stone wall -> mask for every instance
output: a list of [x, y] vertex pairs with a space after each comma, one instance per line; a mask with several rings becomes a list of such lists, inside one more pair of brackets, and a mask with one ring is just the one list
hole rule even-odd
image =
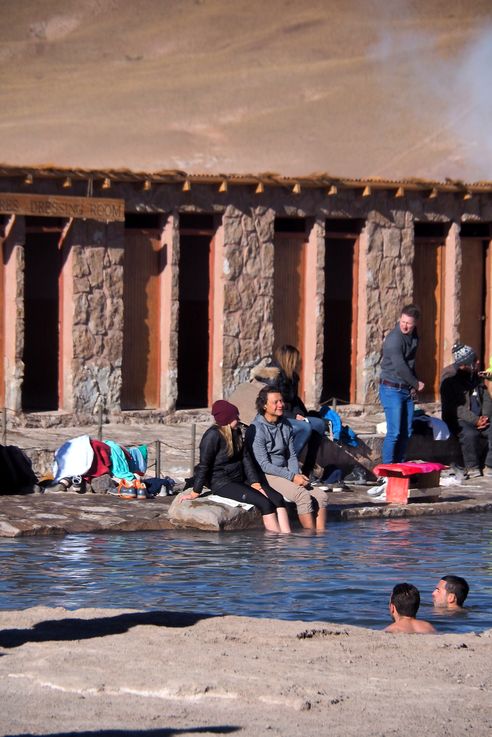
[[377, 400], [377, 380], [378, 370], [381, 359], [381, 347], [385, 336], [394, 326], [399, 316], [401, 307], [411, 302], [413, 293], [413, 278], [412, 265], [414, 253], [413, 236], [413, 223], [410, 213], [395, 212], [392, 218], [383, 216], [378, 210], [369, 213], [365, 228], [366, 258], [366, 290], [367, 314], [365, 355], [363, 359], [362, 385], [359, 390], [362, 401], [372, 403]]
[[91, 419], [101, 403], [107, 413], [117, 412], [120, 406], [123, 335], [123, 287], [124, 235], [122, 226], [118, 224], [105, 225], [91, 222], [76, 221], [70, 236], [73, 258], [73, 410], [80, 421]]
[[229, 396], [239, 383], [249, 379], [251, 368], [272, 354], [274, 338], [273, 331], [273, 257], [274, 211], [268, 208], [258, 207], [244, 211], [230, 205], [223, 216], [224, 238], [223, 270], [224, 278], [223, 353], [223, 396]]

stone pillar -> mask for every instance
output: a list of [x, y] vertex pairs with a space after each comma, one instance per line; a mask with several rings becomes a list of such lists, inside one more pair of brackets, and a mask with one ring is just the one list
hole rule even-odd
[[368, 218], [361, 242], [361, 261], [367, 268], [359, 270], [366, 287], [365, 309], [359, 312], [359, 333], [365, 344], [359, 346], [359, 356], [365, 358], [359, 362], [357, 390], [357, 403], [370, 404], [377, 401], [379, 369], [382, 345], [385, 336], [394, 326], [399, 316], [402, 306], [412, 301], [413, 287], [413, 277], [412, 266], [414, 254], [413, 231], [413, 222], [409, 213], [395, 212], [391, 220], [376, 212], [371, 212]]
[[245, 210], [241, 210], [231, 205], [227, 207], [223, 217], [224, 236], [223, 261], [224, 304], [223, 323], [223, 393], [226, 398], [238, 384], [248, 379], [252, 368], [262, 359], [271, 356], [273, 348], [273, 320], [274, 210], [260, 206]]
[[301, 348], [303, 363], [304, 391], [304, 400], [307, 407], [318, 407], [323, 383], [324, 324], [324, 310], [325, 276], [324, 266], [325, 254], [325, 219], [324, 215], [314, 221], [307, 237], [305, 271], [305, 305], [304, 328], [304, 344]]
[[171, 213], [168, 217], [163, 229], [161, 238], [162, 258], [161, 262], [162, 268], [160, 284], [161, 296], [161, 365], [160, 406], [167, 411], [171, 411], [175, 409], [177, 398], [178, 325], [179, 311], [179, 220], [177, 214]]
[[5, 360], [4, 367], [5, 389], [5, 406], [9, 409], [19, 413], [22, 408], [22, 385], [24, 373], [23, 353], [24, 345], [24, 272], [25, 256], [24, 252], [25, 236], [25, 217], [15, 216], [7, 227], [7, 231], [3, 246], [4, 268], [4, 344]]
[[72, 246], [73, 272], [73, 408], [79, 420], [90, 421], [101, 402], [109, 415], [120, 411], [122, 353], [123, 341], [123, 280], [124, 232], [122, 223], [101, 224], [90, 221], [77, 221], [70, 236]]
[[443, 316], [443, 367], [452, 362], [451, 349], [453, 345], [459, 338], [459, 330], [461, 315], [461, 279], [462, 253], [459, 223], [453, 222], [450, 227], [445, 244], [445, 258], [444, 275], [445, 273]]

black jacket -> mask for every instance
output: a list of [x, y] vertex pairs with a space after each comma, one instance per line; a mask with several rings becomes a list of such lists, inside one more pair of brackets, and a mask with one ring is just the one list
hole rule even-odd
[[247, 449], [242, 442], [241, 430], [237, 428], [233, 430], [234, 452], [232, 456], [228, 457], [226, 443], [217, 426], [213, 425], [206, 430], [200, 442], [200, 460], [195, 468], [193, 490], [200, 494], [205, 485], [216, 492], [230, 481], [244, 482], [250, 485], [259, 481], [259, 475]]
[[[453, 364], [443, 369], [440, 388], [442, 407], [442, 418], [446, 423], [452, 433], [456, 434], [460, 432], [459, 420], [475, 424], [479, 415], [492, 417], [492, 399], [482, 379], [476, 374], [458, 370]], [[479, 414], [472, 411], [472, 397], [473, 393], [479, 408]]]

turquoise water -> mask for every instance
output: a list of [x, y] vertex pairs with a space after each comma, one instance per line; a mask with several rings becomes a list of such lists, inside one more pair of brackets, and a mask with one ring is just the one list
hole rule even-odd
[[[432, 621], [440, 632], [480, 631], [492, 627], [492, 513], [330, 523], [326, 535], [314, 536], [302, 533], [291, 536], [276, 536], [257, 531], [218, 534], [183, 531], [167, 531], [156, 533], [70, 535], [66, 537], [0, 539], [0, 609], [21, 609], [36, 605], [63, 606], [69, 609], [84, 607], [116, 607], [216, 614], [230, 614], [311, 621], [322, 620], [380, 629], [389, 623], [388, 596], [394, 584], [405, 581], [414, 584], [420, 589], [422, 600], [419, 616]], [[448, 616], [433, 609], [431, 594], [437, 580], [449, 573], [465, 576], [471, 587], [466, 614]]]

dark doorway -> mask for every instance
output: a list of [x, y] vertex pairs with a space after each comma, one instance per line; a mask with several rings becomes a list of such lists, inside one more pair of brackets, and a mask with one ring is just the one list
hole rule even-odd
[[305, 274], [306, 221], [302, 218], [278, 218], [275, 222], [274, 249], [274, 301], [273, 322], [275, 341], [275, 348], [288, 344], [297, 347], [302, 356], [304, 344]]
[[460, 341], [473, 347], [483, 367], [489, 366], [488, 323], [488, 311], [487, 307], [488, 281], [490, 254], [490, 226], [486, 223], [463, 223], [460, 231], [462, 254], [460, 317], [460, 324], [459, 329]]
[[162, 253], [160, 240], [161, 228], [161, 217], [157, 214], [127, 214], [125, 221], [124, 299], [124, 325], [121, 406], [123, 410], [138, 409], [153, 409], [159, 407], [160, 395], [160, 274], [163, 267], [161, 260]]
[[177, 404], [177, 408], [195, 408], [209, 406], [209, 368], [211, 333], [211, 263], [213, 259], [215, 224], [213, 215], [191, 214], [181, 214], [180, 219], [179, 295]]
[[59, 393], [59, 281], [62, 259], [59, 244], [64, 222], [54, 218], [26, 218], [25, 266], [24, 279], [24, 349], [23, 353], [24, 375], [22, 390], [22, 409], [26, 411], [49, 411], [58, 409]]
[[355, 401], [357, 316], [358, 261], [359, 239], [362, 223], [358, 220], [334, 220], [326, 221], [325, 258], [325, 293], [324, 308], [325, 312], [324, 331], [323, 380], [322, 402], [334, 398], [346, 402]]

